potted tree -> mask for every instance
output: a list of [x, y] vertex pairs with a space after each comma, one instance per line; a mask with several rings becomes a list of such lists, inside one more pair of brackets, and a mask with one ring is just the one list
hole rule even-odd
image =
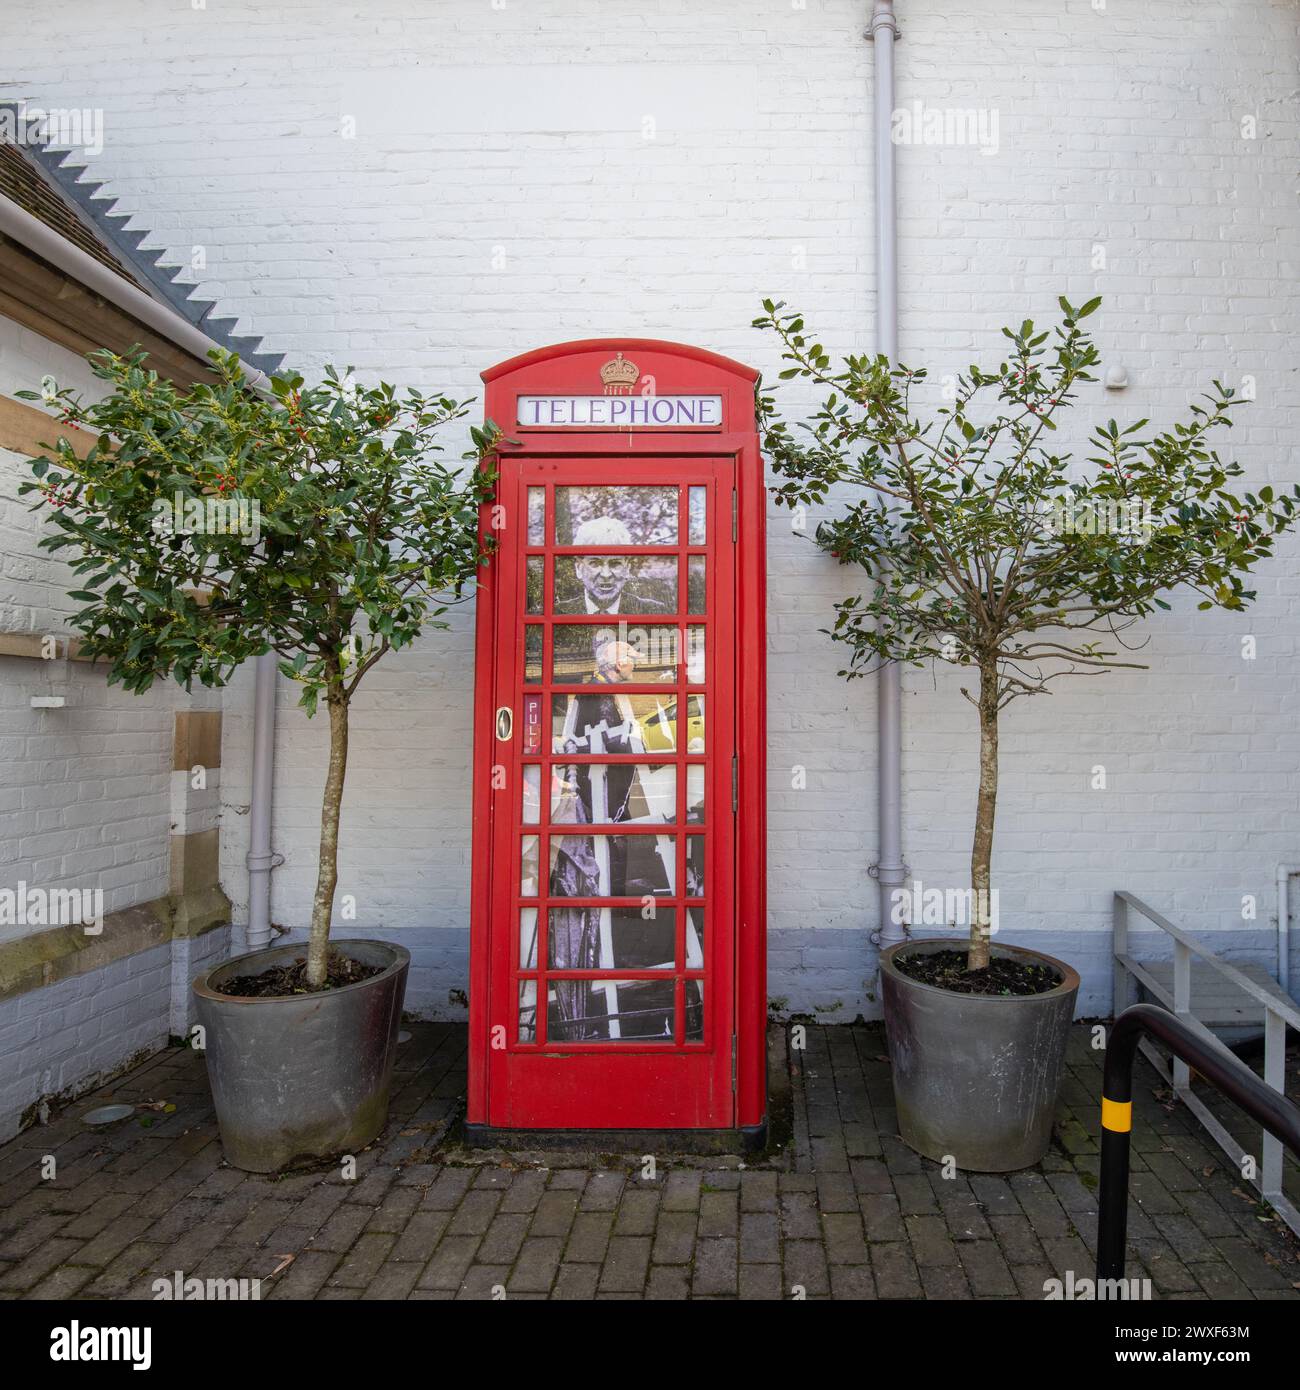
[[795, 508], [824, 503], [833, 485], [852, 485], [860, 494], [815, 532], [818, 542], [842, 563], [865, 570], [870, 588], [839, 603], [831, 635], [849, 649], [846, 678], [862, 676], [875, 662], [952, 663], [974, 673], [961, 693], [975, 708], [979, 731], [978, 781], [968, 889], [962, 889], [969, 939], [908, 940], [881, 955], [881, 984], [901, 1135], [915, 1151], [971, 1169], [1003, 1172], [1037, 1162], [1048, 1144], [1079, 976], [1058, 959], [992, 941], [998, 901], [992, 877], [1000, 718], [1010, 701], [1047, 692], [1054, 679], [1140, 665], [1120, 634], [1182, 590], [1196, 591], [1200, 608], [1243, 609], [1254, 597], [1243, 578], [1296, 518], [1295, 496], [1230, 491], [1241, 466], [1221, 461], [1208, 442], [1239, 402], [1220, 383], [1172, 429], [1150, 433], [1145, 419], [1123, 428], [1111, 421], [1094, 432], [1086, 466], [1052, 443], [1060, 418], [1099, 359], [1082, 321], [1098, 309], [1098, 298], [1076, 308], [1061, 298], [1062, 321], [1049, 333], [1029, 322], [1005, 329], [1007, 357], [991, 370], [971, 365], [928, 416], [912, 406], [913, 390], [927, 375], [879, 357], [850, 357], [836, 368], [797, 313], [769, 300], [754, 325], [776, 333], [789, 366], [780, 376], [809, 380], [825, 397], [798, 432], [777, 416], [772, 396], [760, 398], [764, 435], [781, 502]]
[[[329, 369], [314, 388], [297, 375], [271, 378], [269, 391], [250, 390], [236, 355], [212, 353], [214, 380], [183, 390], [147, 368], [142, 354], [98, 352], [89, 360], [108, 393], [93, 404], [54, 388], [44, 399], [61, 410], [62, 421], [96, 437], [84, 460], [65, 441], [32, 463], [34, 479], [23, 484], [54, 523], [42, 546], [68, 552], [80, 587], [72, 592], [83, 651], [108, 663], [108, 679], [138, 693], [168, 675], [183, 685], [223, 686], [242, 661], [270, 650], [280, 655], [280, 670], [301, 687], [300, 704], [311, 717], [323, 701], [329, 723], [329, 752], [322, 804], [318, 875], [306, 949], [288, 944], [231, 960], [197, 978], [193, 986], [225, 1153], [236, 1167], [269, 1172], [293, 1161], [354, 1150], [373, 1139], [384, 1123], [409, 958], [403, 947], [367, 939], [330, 942], [351, 703], [364, 676], [388, 651], [408, 646], [422, 630], [446, 627], [446, 606], [462, 597], [483, 560], [478, 508], [493, 480], [489, 470], [459, 471], [439, 461], [438, 434], [464, 413], [468, 403], [358, 383]], [[489, 448], [491, 431], [472, 430], [480, 454]]]

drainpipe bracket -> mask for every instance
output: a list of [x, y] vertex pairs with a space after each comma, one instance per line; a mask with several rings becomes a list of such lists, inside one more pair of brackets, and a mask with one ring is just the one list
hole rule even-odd
[[905, 882], [911, 875], [910, 866], [904, 862], [900, 862], [894, 865], [882, 866], [878, 861], [869, 865], [867, 869], [868, 874], [872, 879], [881, 880], [882, 874], [888, 870], [897, 871], [900, 876], [896, 878], [890, 877], [883, 880], [887, 883], [896, 885]]
[[245, 865], [249, 872], [268, 872], [283, 865], [285, 861], [284, 856], [277, 852], [273, 852], [265, 854], [256, 854], [250, 851], [245, 856]]
[[899, 41], [903, 35], [896, 16], [891, 12], [875, 12], [872, 16], [868, 27], [863, 33], [864, 39], [869, 42], [874, 41], [878, 29], [891, 29], [895, 43]]
[[[884, 928], [879, 927], [869, 932], [868, 941], [879, 950], [884, 946], [883, 936]], [[895, 924], [901, 932], [900, 942], [912, 940], [909, 922]]]

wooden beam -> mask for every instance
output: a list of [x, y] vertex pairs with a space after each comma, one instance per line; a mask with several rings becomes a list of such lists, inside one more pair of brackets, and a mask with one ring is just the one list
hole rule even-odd
[[179, 386], [187, 387], [198, 380], [215, 380], [211, 365], [189, 354], [100, 295], [89, 290], [8, 238], [0, 236], [0, 312], [81, 356], [102, 347], [122, 354], [137, 344], [148, 353], [148, 366]]
[[[59, 633], [44, 634], [25, 631], [0, 632], [0, 656], [28, 658], [39, 660], [66, 659], [88, 662], [94, 659], [82, 653], [80, 639]], [[52, 638], [57, 644], [57, 658], [46, 655], [45, 643]]]
[[79, 458], [84, 458], [94, 443], [94, 437], [89, 433], [61, 423], [54, 417], [28, 404], [0, 394], [0, 447], [31, 457], [39, 456], [47, 452], [46, 445], [53, 446], [59, 438], [66, 438]]

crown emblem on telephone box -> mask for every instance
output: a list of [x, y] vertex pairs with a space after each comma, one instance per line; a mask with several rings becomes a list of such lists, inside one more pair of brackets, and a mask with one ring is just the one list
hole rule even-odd
[[640, 375], [638, 367], [630, 361], [619, 351], [615, 358], [603, 365], [600, 370], [605, 395], [624, 395], [631, 394]]

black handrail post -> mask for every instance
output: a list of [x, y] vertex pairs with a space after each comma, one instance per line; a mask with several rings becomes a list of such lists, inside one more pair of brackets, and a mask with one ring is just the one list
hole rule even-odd
[[1107, 1041], [1103, 1074], [1101, 1164], [1098, 1213], [1097, 1280], [1123, 1278], [1125, 1262], [1131, 1123], [1131, 1095], [1133, 1066], [1141, 1032], [1148, 1031], [1292, 1151], [1300, 1154], [1300, 1109], [1213, 1040], [1205, 1038], [1177, 1016], [1152, 1004], [1136, 1004], [1123, 1011], [1112, 1024]]
[[1116, 1019], [1109, 1032], [1104, 1058], [1097, 1257], [1097, 1279], [1118, 1279], [1123, 1277], [1125, 1265], [1132, 1117], [1132, 1074], [1140, 1032], [1140, 1020], [1134, 1019], [1130, 1008]]

